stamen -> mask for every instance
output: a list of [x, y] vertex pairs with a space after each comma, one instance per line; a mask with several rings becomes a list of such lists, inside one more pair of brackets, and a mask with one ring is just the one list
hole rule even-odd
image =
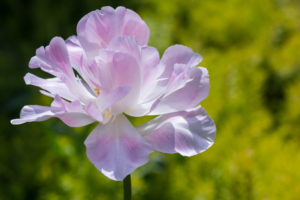
[[104, 124], [108, 122], [108, 120], [109, 122], [112, 116], [112, 115], [107, 109], [102, 112], [102, 113], [104, 121], [103, 122]]
[[99, 88], [94, 88], [94, 90], [98, 97], [100, 95], [100, 91]]

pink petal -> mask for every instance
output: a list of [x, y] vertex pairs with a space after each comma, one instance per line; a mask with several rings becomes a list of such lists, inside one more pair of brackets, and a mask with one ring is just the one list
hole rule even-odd
[[185, 156], [192, 156], [202, 152], [209, 148], [213, 144], [215, 139], [216, 129], [215, 125], [213, 121], [202, 107], [198, 106], [198, 107], [187, 110], [169, 114], [162, 115], [136, 128], [144, 135], [146, 139], [156, 150], [167, 153], [179, 153]]
[[163, 74], [163, 77], [169, 77], [172, 73], [174, 69], [174, 65], [177, 64], [185, 64], [188, 66], [195, 66], [199, 64], [202, 60], [202, 58], [199, 54], [195, 53], [189, 48], [182, 45], [176, 45], [172, 46], [167, 49], [166, 50], [163, 55], [161, 61], [162, 64], [165, 65], [165, 70]]
[[[122, 33], [125, 35], [129, 36], [134, 35], [137, 41], [142, 45], [146, 45], [148, 42], [149, 37], [150, 33], [149, 29], [145, 22], [141, 19], [139, 15], [133, 11], [128, 9], [125, 10], [127, 11], [124, 17], [124, 20], [122, 29]], [[120, 10], [124, 9], [123, 7], [119, 7], [118, 6], [117, 11]]]
[[110, 7], [104, 7], [100, 10], [93, 11], [83, 17], [79, 22], [77, 26], [77, 30], [78, 38], [81, 44], [85, 49], [90, 56], [96, 55], [98, 50], [101, 48], [106, 48], [107, 46], [114, 37], [123, 36], [134, 36], [139, 43], [143, 45], [147, 43], [149, 36], [149, 30], [147, 26], [143, 20], [134, 12], [130, 10], [123, 7], [119, 7], [115, 10]]
[[160, 59], [158, 51], [155, 48], [146, 46], [141, 49], [141, 56], [142, 76], [142, 88], [140, 97], [141, 101], [149, 101], [149, 99], [153, 98], [154, 94], [155, 93], [157, 88], [155, 87], [158, 82], [159, 77], [163, 71], [164, 67], [161, 65], [159, 65], [159, 59]]
[[136, 103], [139, 95], [141, 80], [140, 75], [140, 69], [136, 61], [133, 57], [128, 54], [120, 53], [115, 53], [113, 59], [112, 63], [109, 69], [111, 74], [112, 80], [113, 80], [111, 84], [116, 88], [122, 86], [132, 87], [131, 88], [130, 92], [120, 101], [112, 106], [111, 111], [115, 114], [119, 114], [117, 113], [123, 112], [127, 109], [128, 109]]
[[57, 114], [56, 117], [63, 121], [66, 124], [71, 127], [80, 127], [93, 123], [95, 120], [88, 115], [87, 114], [72, 112], [69, 113], [67, 112], [62, 114]]
[[98, 108], [103, 111], [104, 110], [121, 100], [130, 92], [131, 88], [127, 86], [121, 86], [119, 87], [118, 87], [107, 94], [99, 95], [99, 96], [96, 103]]
[[94, 122], [95, 121], [92, 117], [88, 115], [84, 109], [79, 101], [68, 102], [62, 99], [58, 96], [57, 95], [51, 105], [51, 111], [55, 114], [55, 118], [56, 117], [63, 121], [63, 122], [69, 126], [74, 127], [79, 127], [87, 125]]
[[87, 155], [90, 160], [95, 166], [99, 170], [106, 176], [113, 180], [123, 180], [127, 175], [131, 173], [137, 168], [145, 164], [148, 160], [148, 154], [152, 152], [152, 149], [148, 143], [146, 143], [136, 130], [126, 118], [125, 116], [119, 115], [115, 120], [111, 122], [104, 125], [98, 125], [93, 131], [86, 139], [85, 143], [87, 150]]
[[57, 77], [63, 82], [64, 82], [70, 91], [76, 98], [86, 102], [93, 98], [89, 91], [79, 79], [75, 77], [72, 66], [71, 66], [68, 54], [66, 45], [63, 39], [58, 37], [54, 37], [46, 48], [41, 47], [36, 51], [36, 55], [30, 61], [29, 65], [31, 68], [35, 68], [39, 67], [44, 71], [48, 73], [52, 74]]
[[132, 56], [138, 61], [140, 60], [141, 54], [140, 47], [137, 41], [136, 40], [133, 36], [123, 36], [119, 37], [115, 37], [110, 43], [107, 49], [112, 51], [123, 52], [121, 53], [126, 53]]
[[82, 74], [80, 68], [84, 59], [85, 59], [85, 53], [78, 40], [76, 36], [70, 36], [66, 41], [66, 45], [72, 67], [74, 67], [79, 74]]
[[113, 57], [112, 65], [110, 66], [111, 68], [111, 72], [113, 80], [113, 84], [117, 86], [132, 86], [139, 87], [140, 83], [140, 70], [138, 65], [136, 61], [130, 54], [120, 53], [115, 53]]
[[30, 61], [29, 66], [32, 68], [40, 68], [46, 72], [52, 74], [56, 76], [58, 76], [62, 74], [67, 74], [65, 75], [70, 76], [73, 74], [72, 67], [71, 67], [65, 42], [62, 38], [58, 37], [54, 37], [46, 48], [40, 47], [36, 52], [36, 56], [33, 57]]
[[155, 103], [150, 114], [155, 115], [160, 114], [164, 114], [178, 111], [188, 109], [186, 108], [191, 108], [195, 106], [200, 102], [207, 97], [210, 89], [208, 72], [205, 68], [201, 67], [193, 67], [185, 74], [187, 72], [183, 72], [180, 74], [175, 74], [169, 79], [174, 81], [169, 81], [168, 89], [166, 90], [164, 95], [159, 98]]
[[159, 85], [160, 83], [159, 78], [163, 70], [164, 66], [160, 65], [159, 64], [159, 54], [157, 50], [155, 48], [146, 46], [141, 48], [141, 52], [140, 65], [142, 80], [140, 93], [138, 99], [138, 103], [131, 109], [127, 111], [126, 110], [126, 114], [137, 117], [142, 116], [150, 112], [151, 107], [154, 102], [161, 94], [161, 89]]

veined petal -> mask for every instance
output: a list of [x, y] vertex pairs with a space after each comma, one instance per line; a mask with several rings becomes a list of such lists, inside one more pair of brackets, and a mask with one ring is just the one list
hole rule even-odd
[[216, 133], [216, 129], [215, 125], [213, 121], [202, 107], [198, 106], [198, 107], [187, 110], [160, 116], [138, 127], [137, 128], [139, 132], [143, 134], [146, 139], [156, 150], [167, 153], [179, 153], [185, 156], [192, 156], [202, 152], [209, 148], [214, 142]]
[[104, 125], [98, 125], [86, 139], [85, 143], [87, 150], [87, 155], [90, 160], [103, 174], [111, 179], [120, 181], [124, 179], [127, 175], [134, 171], [135, 169], [144, 164], [148, 161], [148, 156], [152, 151], [151, 147], [142, 137], [126, 118], [125, 116], [119, 114], [113, 121], [108, 123]]

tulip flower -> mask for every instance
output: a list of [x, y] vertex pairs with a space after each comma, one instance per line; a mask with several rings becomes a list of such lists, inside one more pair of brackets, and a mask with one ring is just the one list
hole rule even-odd
[[[51, 106], [27, 105], [22, 108], [20, 118], [12, 120], [11, 124], [22, 124], [27, 122], [42, 121], [52, 117], [58, 118], [67, 125], [73, 127], [79, 127], [97, 122], [97, 127], [92, 131], [84, 142], [89, 160], [94, 164], [97, 169], [110, 179], [120, 181], [133, 172], [137, 168], [147, 163], [149, 154], [155, 150], [166, 153], [178, 153], [184, 156], [193, 156], [206, 150], [214, 143], [216, 128], [214, 123], [203, 108], [198, 104], [208, 96], [209, 90], [209, 78], [207, 69], [197, 66], [202, 60], [201, 56], [193, 52], [190, 48], [180, 45], [175, 45], [168, 48], [161, 57], [156, 49], [147, 45], [149, 37], [149, 29], [144, 21], [134, 11], [121, 7], [114, 9], [110, 7], [103, 8], [89, 13], [80, 20], [77, 26], [77, 34], [65, 40], [60, 37], [54, 37], [48, 46], [38, 48], [28, 64], [31, 69], [38, 68], [52, 75], [52, 78], [42, 78], [29, 73], [24, 76], [26, 84], [41, 87], [41, 93], [53, 99]], [[125, 115], [136, 117], [151, 115], [157, 115], [157, 117], [137, 127], [133, 126]]]

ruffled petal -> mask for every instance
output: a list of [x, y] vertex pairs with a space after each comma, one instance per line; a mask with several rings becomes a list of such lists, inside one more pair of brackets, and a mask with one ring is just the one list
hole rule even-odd
[[106, 48], [110, 42], [114, 37], [123, 36], [134, 36], [138, 42], [142, 45], [146, 44], [148, 42], [149, 34], [149, 30], [147, 26], [143, 20], [134, 12], [130, 10], [123, 7], [119, 7], [115, 9], [108, 7], [104, 7], [100, 10], [93, 11], [84, 16], [79, 22], [77, 26], [77, 32], [78, 38], [81, 44], [90, 56], [94, 56], [97, 55], [97, 51], [102, 48]]
[[139, 132], [143, 134], [146, 139], [156, 150], [167, 153], [179, 153], [185, 156], [192, 156], [202, 152], [209, 148], [214, 142], [216, 133], [216, 129], [215, 124], [202, 107], [198, 106], [198, 107], [184, 111], [163, 115], [160, 116], [138, 127], [137, 128]]
[[55, 78], [43, 79], [30, 73], [27, 73], [24, 78], [26, 84], [28, 85], [32, 85], [37, 86], [51, 93], [52, 98], [53, 97], [56, 95], [62, 96], [61, 97], [71, 101], [76, 99], [77, 98], [73, 95], [65, 84], [65, 83], [60, 80], [61, 79]]
[[160, 76], [163, 71], [163, 66], [158, 64], [160, 59], [159, 54], [156, 48], [146, 46], [141, 49], [141, 61], [140, 61], [142, 68], [142, 86], [140, 97], [140, 101], [145, 102], [146, 102], [155, 98], [155, 94], [157, 89], [158, 80]]
[[165, 77], [169, 77], [172, 73], [174, 69], [174, 65], [177, 64], [184, 64], [188, 66], [196, 66], [202, 61], [202, 57], [199, 54], [195, 53], [189, 48], [185, 46], [181, 45], [174, 45], [167, 48], [162, 57], [161, 62], [165, 67], [165, 68], [164, 72], [162, 76]]
[[88, 114], [84, 109], [80, 102], [78, 101], [68, 102], [62, 99], [58, 96], [57, 95], [51, 105], [51, 112], [53, 112], [55, 117], [59, 118], [61, 120], [66, 124], [69, 126], [74, 127], [79, 127], [87, 125], [93, 123], [95, 120], [90, 116]]
[[46, 48], [42, 47], [38, 48], [36, 52], [36, 56], [32, 57], [29, 63], [29, 67], [32, 68], [40, 68], [44, 71], [59, 77], [63, 74], [67, 76], [72, 76], [73, 72], [72, 68], [70, 64], [69, 58], [65, 42], [62, 38], [58, 37], [54, 37]]
[[[135, 36], [136, 40], [138, 41], [140, 45], [145, 45], [148, 43], [150, 32], [148, 27], [145, 22], [141, 19], [139, 15], [133, 11], [129, 9], [126, 9], [126, 13], [124, 17], [123, 25], [122, 26], [121, 33], [124, 35], [131, 36], [131, 35]], [[125, 9], [122, 7], [118, 7], [116, 11]]]
[[[208, 96], [210, 88], [209, 83], [209, 78], [207, 69], [202, 67], [191, 67], [187, 71], [183, 71], [179, 73], [175, 73], [170, 79], [166, 90], [164, 94], [153, 104], [151, 114], [153, 115], [170, 113], [179, 111], [194, 107]], [[178, 65], [186, 69], [186, 65]]]
[[94, 98], [94, 97], [89, 91], [87, 87], [82, 83], [80, 79], [75, 77], [72, 66], [71, 66], [67, 49], [65, 42], [62, 38], [58, 37], [54, 37], [46, 48], [42, 47], [36, 50], [36, 55], [30, 61], [29, 66], [32, 68], [40, 68], [44, 71], [53, 75], [60, 79], [68, 88], [72, 94], [85, 103]]
[[162, 79], [159, 78], [163, 71], [164, 67], [165, 66], [159, 65], [159, 54], [156, 48], [151, 47], [145, 46], [141, 48], [140, 62], [141, 76], [142, 80], [141, 81], [141, 86], [140, 93], [138, 99], [138, 103], [133, 107], [129, 110], [126, 111], [126, 114], [137, 117], [142, 116], [149, 113], [151, 109], [152, 105], [155, 101], [162, 93], [165, 89], [165, 84], [161, 85]]
[[125, 116], [119, 115], [112, 121], [104, 125], [98, 125], [86, 139], [85, 143], [87, 150], [87, 155], [90, 160], [95, 166], [99, 170], [106, 176], [111, 179], [120, 181], [124, 179], [127, 175], [131, 173], [137, 168], [145, 164], [148, 160], [148, 156], [152, 151], [151, 147], [141, 136], [126, 118]]
[[11, 124], [16, 125], [22, 124], [27, 122], [42, 121], [49, 119], [49, 118], [54, 116], [54, 113], [52, 113], [50, 107], [45, 106], [33, 105], [27, 105], [23, 107], [20, 114], [20, 119], [15, 119], [11, 120]]
[[48, 106], [30, 105], [24, 106], [21, 111], [20, 119], [11, 120], [11, 123], [15, 125], [22, 124], [28, 122], [39, 121], [43, 121], [48, 119], [52, 117], [56, 117], [63, 121], [66, 125], [73, 127], [80, 127], [91, 123], [96, 121], [88, 115], [83, 109], [79, 101], [69, 102], [62, 99], [58, 96], [57, 95], [49, 108]]

